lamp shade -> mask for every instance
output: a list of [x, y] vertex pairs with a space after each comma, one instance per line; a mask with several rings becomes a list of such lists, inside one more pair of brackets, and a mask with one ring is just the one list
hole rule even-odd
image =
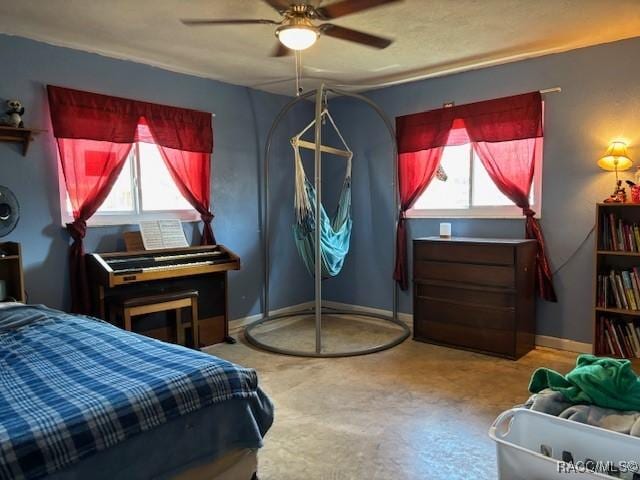
[[632, 162], [627, 153], [627, 146], [624, 142], [616, 141], [610, 144], [604, 156], [599, 159], [597, 163], [600, 168], [607, 171], [622, 171], [627, 170], [632, 166]]

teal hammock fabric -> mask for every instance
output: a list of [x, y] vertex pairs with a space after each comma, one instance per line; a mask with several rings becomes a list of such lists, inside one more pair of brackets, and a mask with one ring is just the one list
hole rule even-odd
[[[346, 256], [349, 250], [352, 222], [350, 214], [351, 198], [351, 184], [350, 178], [345, 180], [335, 215], [331, 220], [321, 204], [321, 240], [322, 278], [335, 277], [341, 270]], [[305, 178], [305, 190], [312, 212], [293, 225], [294, 239], [299, 252], [309, 273], [313, 276], [315, 271], [315, 211], [316, 197], [314, 187]]]
[[[324, 206], [320, 204], [320, 213], [322, 273], [323, 279], [335, 276], [340, 272], [349, 249], [352, 225], [351, 212], [351, 157], [349, 157], [345, 176], [336, 211], [332, 219], [327, 214]], [[316, 219], [315, 215], [316, 199], [315, 187], [309, 182], [305, 174], [298, 146], [295, 137], [292, 143], [295, 159], [295, 176], [296, 190], [294, 203], [296, 212], [296, 223], [292, 225], [294, 241], [308, 271], [311, 275], [315, 276], [315, 237]]]

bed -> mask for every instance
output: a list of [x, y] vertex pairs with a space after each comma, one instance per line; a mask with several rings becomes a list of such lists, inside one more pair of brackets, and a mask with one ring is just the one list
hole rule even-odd
[[46, 307], [0, 303], [0, 479], [117, 479], [248, 480], [256, 477], [257, 453], [273, 420], [273, 405], [259, 387], [256, 372], [206, 354], [124, 331], [95, 318], [63, 313]]

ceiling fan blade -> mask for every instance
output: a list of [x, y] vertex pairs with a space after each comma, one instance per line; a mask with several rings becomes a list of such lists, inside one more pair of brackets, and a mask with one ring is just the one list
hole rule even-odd
[[393, 41], [393, 40], [344, 27], [332, 24], [322, 24], [319, 28], [322, 33], [328, 36], [361, 44], [379, 49], [383, 49], [389, 46]]
[[293, 2], [288, 0], [262, 0], [266, 3], [280, 13], [281, 13], [288, 9]]
[[403, 0], [344, 0], [318, 8], [314, 9], [316, 14], [321, 20], [329, 20], [369, 9], [387, 4], [398, 2]]
[[252, 24], [273, 24], [277, 25], [280, 23], [272, 20], [262, 19], [182, 19], [181, 22], [186, 25], [191, 26], [231, 25]]
[[294, 52], [288, 48], [278, 41], [272, 52], [270, 56], [273, 57], [281, 57], [290, 55]]

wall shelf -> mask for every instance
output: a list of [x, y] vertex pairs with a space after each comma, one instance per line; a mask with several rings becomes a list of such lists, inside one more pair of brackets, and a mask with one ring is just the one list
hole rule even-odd
[[33, 139], [35, 135], [46, 131], [47, 130], [42, 130], [26, 128], [20, 128], [5, 126], [0, 126], [0, 142], [17, 143], [22, 144], [22, 150], [23, 156], [26, 155], [30, 143]]

